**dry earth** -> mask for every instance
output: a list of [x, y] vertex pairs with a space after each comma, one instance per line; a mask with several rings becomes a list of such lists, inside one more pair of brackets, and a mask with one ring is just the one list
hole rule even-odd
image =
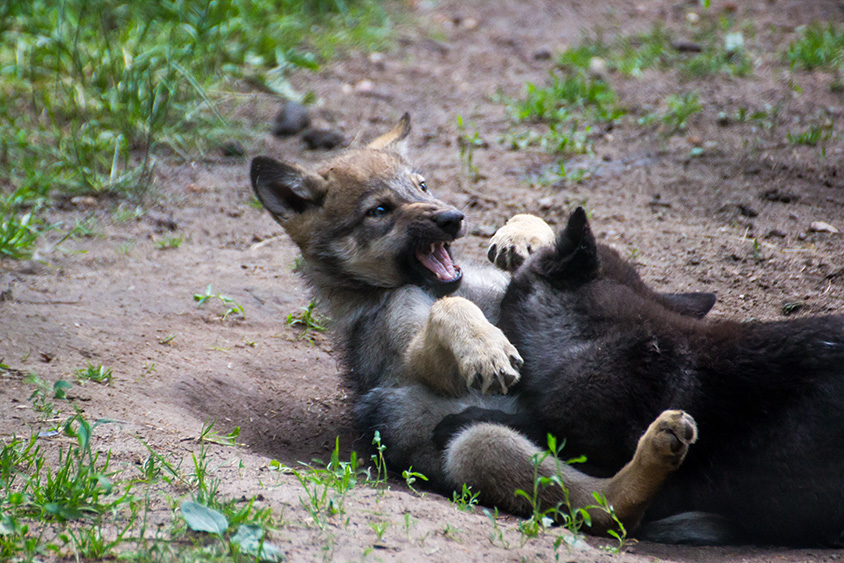
[[[292, 79], [297, 89], [315, 91], [319, 102], [313, 113], [318, 122], [365, 140], [382, 131], [408, 109], [414, 117], [411, 153], [436, 194], [467, 212], [472, 232], [460, 245], [464, 259], [482, 259], [487, 236], [515, 212], [534, 212], [558, 224], [576, 203], [586, 203], [599, 238], [636, 260], [645, 278], [661, 291], [707, 290], [718, 293], [715, 318], [778, 319], [786, 302], [803, 305], [794, 315], [840, 312], [844, 301], [844, 235], [809, 231], [812, 221], [823, 221], [844, 230], [844, 145], [838, 132], [822, 147], [790, 145], [784, 138], [818, 119], [841, 118], [844, 99], [829, 88], [835, 77], [822, 72], [790, 71], [783, 53], [797, 26], [815, 21], [842, 21], [840, 2], [780, 0], [712, 4], [709, 15], [695, 2], [656, 0], [601, 2], [459, 1], [415, 3], [410, 23], [397, 29], [397, 46], [381, 58], [351, 52], [315, 74], [303, 72]], [[56, 243], [59, 235], [47, 237], [34, 262], [0, 261], [0, 359], [20, 372], [32, 372], [49, 381], [66, 378], [88, 362], [113, 368], [112, 385], [75, 385], [69, 394], [89, 419], [108, 418], [122, 422], [97, 428], [96, 447], [113, 453], [115, 463], [131, 472], [147, 452], [138, 439], [175, 458], [189, 457], [204, 421], [214, 420], [222, 433], [241, 427], [240, 448], [211, 446], [212, 465], [231, 497], [257, 495], [284, 523], [273, 537], [291, 560], [489, 561], [599, 561], [832, 561], [844, 556], [840, 551], [752, 548], [682, 548], [630, 542], [622, 554], [609, 554], [596, 539], [554, 551], [556, 531], [522, 545], [514, 518], [499, 520], [510, 549], [490, 540], [494, 527], [485, 515], [460, 512], [438, 495], [415, 496], [397, 479], [386, 494], [360, 485], [348, 495], [344, 514], [332, 518], [324, 530], [312, 525], [299, 500], [303, 490], [293, 477], [269, 470], [270, 459], [290, 465], [316, 457], [326, 459], [338, 435], [344, 456], [367, 448], [356, 440], [348, 413], [350, 401], [328, 339], [318, 334], [312, 344], [283, 321], [310, 301], [304, 286], [291, 269], [297, 251], [268, 216], [251, 206], [247, 159], [220, 159], [158, 165], [156, 183], [160, 204], [136, 220], [116, 221], [113, 202], [95, 201], [91, 209], [55, 208], [50, 219], [69, 223], [93, 213], [100, 235]], [[755, 33], [745, 39], [756, 68], [749, 78], [718, 76], [682, 82], [675, 71], [647, 71], [643, 77], [608, 76], [629, 114], [612, 129], [594, 133], [594, 154], [574, 158], [568, 168], [586, 167], [591, 173], [583, 182], [541, 186], [530, 180], [554, 165], [555, 156], [536, 150], [509, 151], [497, 141], [512, 125], [496, 95], [520, 96], [527, 81], [543, 84], [554, 62], [535, 55], [577, 44], [582, 33], [599, 27], [608, 36], [646, 31], [659, 21], [684, 36], [689, 11], [717, 18], [728, 12], [736, 21], [751, 22]], [[326, 156], [304, 151], [299, 139], [280, 140], [267, 132], [279, 102], [266, 95], [238, 94], [235, 114], [256, 124], [248, 155], [269, 154], [308, 164]], [[0, 382], [0, 434], [28, 435], [37, 418], [28, 400], [33, 388], [11, 371]], [[667, 94], [697, 90], [704, 108], [679, 135], [636, 123], [639, 116], [664, 109]], [[468, 183], [458, 156], [456, 116], [490, 144], [474, 154], [481, 181]], [[767, 129], [754, 122], [717, 124], [719, 113], [761, 109], [766, 103], [783, 108]], [[209, 285], [242, 305], [246, 314], [221, 321], [222, 302], [213, 300], [198, 309], [192, 297]], [[185, 242], [176, 250], [159, 250], [155, 241], [177, 233]], [[794, 196], [789, 203], [765, 200], [761, 195], [772, 189]], [[370, 523], [390, 522], [380, 542]], [[163, 217], [173, 218], [176, 233], [169, 233]]]

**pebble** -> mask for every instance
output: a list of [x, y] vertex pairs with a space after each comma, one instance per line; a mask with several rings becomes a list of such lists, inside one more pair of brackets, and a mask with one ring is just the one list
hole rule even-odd
[[148, 221], [152, 222], [157, 229], [175, 231], [178, 229], [178, 224], [172, 215], [153, 210], [148, 210], [144, 216]]
[[374, 83], [368, 79], [364, 79], [355, 84], [354, 88], [354, 92], [360, 94], [366, 94], [372, 92], [374, 89]]
[[272, 129], [273, 134], [279, 136], [291, 136], [300, 132], [309, 126], [311, 120], [308, 110], [302, 105], [296, 102], [288, 100], [280, 111], [276, 116]]
[[810, 232], [833, 233], [840, 233], [839, 229], [832, 225], [828, 223], [821, 221], [815, 221], [810, 224], [809, 230]]
[[318, 149], [329, 150], [345, 144], [345, 138], [341, 132], [329, 129], [311, 129], [304, 134], [302, 139], [306, 146], [310, 150], [316, 150]]
[[599, 57], [592, 57], [589, 62], [589, 73], [595, 77], [600, 78], [606, 78], [608, 72], [608, 68], [607, 64], [605, 60]]
[[245, 149], [241, 143], [237, 141], [229, 141], [222, 144], [220, 148], [223, 155], [227, 157], [243, 157], [246, 153]]
[[90, 196], [79, 196], [71, 198], [71, 203], [75, 206], [81, 209], [89, 209], [97, 206], [97, 201], [94, 197]]
[[494, 235], [497, 229], [493, 226], [488, 224], [482, 224], [474, 227], [471, 232], [472, 236], [477, 236], [485, 238], [488, 238]]

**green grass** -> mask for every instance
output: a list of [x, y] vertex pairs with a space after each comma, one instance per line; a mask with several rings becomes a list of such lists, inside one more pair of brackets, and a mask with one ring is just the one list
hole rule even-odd
[[[96, 443], [95, 428], [110, 421], [101, 420], [91, 423], [79, 414], [74, 414], [60, 426], [65, 440], [44, 442], [35, 434], [30, 439], [12, 438], [4, 443], [0, 452], [0, 560], [11, 561], [130, 559], [140, 561], [193, 561], [208, 560], [237, 561], [261, 559], [271, 561], [281, 560], [280, 553], [265, 536], [278, 526], [269, 508], [256, 508], [255, 499], [229, 499], [218, 493], [219, 480], [214, 477], [206, 447], [203, 442], [187, 470], [182, 470], [183, 463], [150, 450], [150, 456], [134, 471], [132, 465], [119, 469], [101, 444]], [[221, 527], [210, 531], [200, 523], [211, 515]], [[164, 518], [156, 517], [157, 525], [151, 523], [156, 511]], [[173, 508], [169, 518], [162, 506]], [[207, 434], [212, 426], [206, 425], [202, 431]]]
[[788, 60], [792, 66], [805, 69], [844, 70], [844, 30], [839, 29], [831, 23], [825, 26], [820, 23], [816, 23], [799, 30], [799, 38], [790, 44], [787, 51]]
[[798, 145], [816, 146], [823, 143], [831, 138], [833, 134], [833, 123], [830, 119], [829, 121], [810, 125], [806, 130], [798, 133], [787, 133], [787, 139], [791, 144]]
[[685, 129], [689, 118], [703, 109], [696, 92], [680, 94], [673, 94], [667, 97], [666, 102], [668, 107], [665, 113], [661, 117], [662, 122], [673, 132]]
[[214, 292], [210, 283], [206, 288], [204, 293], [198, 293], [193, 295], [194, 302], [197, 302], [197, 308], [201, 307], [210, 300], [218, 299], [226, 309], [224, 312], [220, 313], [221, 320], [224, 321], [231, 315], [236, 315], [243, 319], [245, 318], [245, 312], [242, 306], [232, 298], [218, 292]]
[[740, 31], [730, 31], [733, 27], [730, 22], [717, 20], [702, 26], [694, 36], [700, 52], [681, 52], [674, 47], [678, 37], [659, 23], [646, 33], [620, 37], [609, 43], [600, 35], [588, 37], [578, 46], [567, 50], [560, 55], [558, 62], [563, 67], [588, 69], [593, 56], [604, 59], [609, 69], [631, 76], [641, 76], [645, 70], [652, 69], [664, 71], [678, 67], [681, 76], [686, 79], [722, 74], [741, 76], [752, 74], [753, 65], [744, 47], [744, 34]]
[[75, 374], [78, 382], [92, 381], [97, 383], [106, 384], [110, 384], [113, 378], [112, 368], [107, 368], [101, 364], [95, 365], [89, 362], [85, 368], [78, 369]]
[[299, 336], [300, 339], [306, 339], [312, 343], [311, 332], [325, 332], [327, 329], [326, 325], [327, 319], [315, 311], [316, 306], [316, 302], [312, 301], [306, 306], [301, 308], [301, 312], [295, 314], [293, 313], [288, 314], [286, 321], [288, 327], [301, 329]]
[[353, 46], [377, 47], [385, 45], [390, 23], [385, 11], [375, 0], [169, 0], [11, 0], [0, 5], [0, 174], [0, 257], [27, 258], [43, 228], [37, 214], [48, 195], [109, 194], [137, 200], [146, 194], [158, 159], [200, 157], [248, 129], [226, 118], [240, 81], [286, 95], [294, 95], [285, 78], [292, 67], [315, 68], [338, 49]]
[[[569, 499], [569, 492], [562, 478], [561, 466], [587, 461], [583, 457], [562, 461], [559, 456], [565, 444], [557, 445], [556, 438], [548, 434], [548, 449], [544, 452], [533, 456], [534, 473], [533, 488], [529, 491], [518, 489], [515, 494], [525, 499], [532, 508], [532, 515], [518, 524], [523, 537], [523, 541], [539, 535], [552, 524], [560, 524], [575, 534], [580, 532], [583, 526], [591, 526], [591, 517], [588, 510], [601, 510], [607, 512], [618, 526], [617, 530], [609, 530], [608, 534], [619, 542], [618, 549], [622, 547], [627, 534], [623, 525], [617, 518], [605, 498], [595, 491], [593, 495], [597, 504], [574, 509]], [[544, 506], [540, 501], [540, 492], [547, 487], [559, 487], [563, 494], [563, 501], [554, 506]], [[540, 475], [539, 470], [545, 460], [550, 458], [555, 462], [557, 469], [554, 475], [548, 476]]]
[[577, 68], [549, 74], [549, 84], [543, 88], [529, 82], [526, 86], [526, 93], [523, 99], [509, 101], [509, 113], [517, 123], [544, 124], [548, 128], [542, 133], [537, 133], [535, 128], [518, 130], [505, 136], [505, 142], [515, 149], [538, 145], [551, 153], [572, 154], [582, 154], [590, 151], [592, 143], [590, 135], [594, 124], [611, 122], [622, 116], [625, 112], [617, 103], [615, 92], [606, 81], [592, 76], [584, 69]]

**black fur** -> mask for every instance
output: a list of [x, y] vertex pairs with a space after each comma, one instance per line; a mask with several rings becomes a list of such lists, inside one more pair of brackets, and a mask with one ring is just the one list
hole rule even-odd
[[[519, 391], [524, 410], [534, 416], [511, 419], [508, 424], [535, 438], [549, 431], [566, 440], [566, 456], [587, 455], [587, 472], [609, 476], [629, 460], [649, 423], [664, 409], [682, 409], [692, 415], [699, 425], [700, 439], [649, 510], [645, 519], [654, 520], [689, 512], [707, 513], [718, 522], [722, 540], [794, 545], [840, 545], [844, 528], [844, 316], [835, 316], [762, 323], [708, 322], [679, 314], [678, 308], [646, 288], [634, 269], [609, 247], [597, 245], [581, 208], [577, 210], [553, 247], [533, 257], [515, 274], [501, 305], [500, 326], [525, 359]], [[694, 519], [675, 518], [692, 531]]]

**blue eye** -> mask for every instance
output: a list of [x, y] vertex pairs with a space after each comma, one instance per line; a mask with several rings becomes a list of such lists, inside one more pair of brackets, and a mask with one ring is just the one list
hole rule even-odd
[[375, 217], [376, 218], [381, 217], [389, 213], [393, 209], [389, 205], [385, 204], [380, 204], [372, 208], [367, 211], [367, 215], [371, 217]]

